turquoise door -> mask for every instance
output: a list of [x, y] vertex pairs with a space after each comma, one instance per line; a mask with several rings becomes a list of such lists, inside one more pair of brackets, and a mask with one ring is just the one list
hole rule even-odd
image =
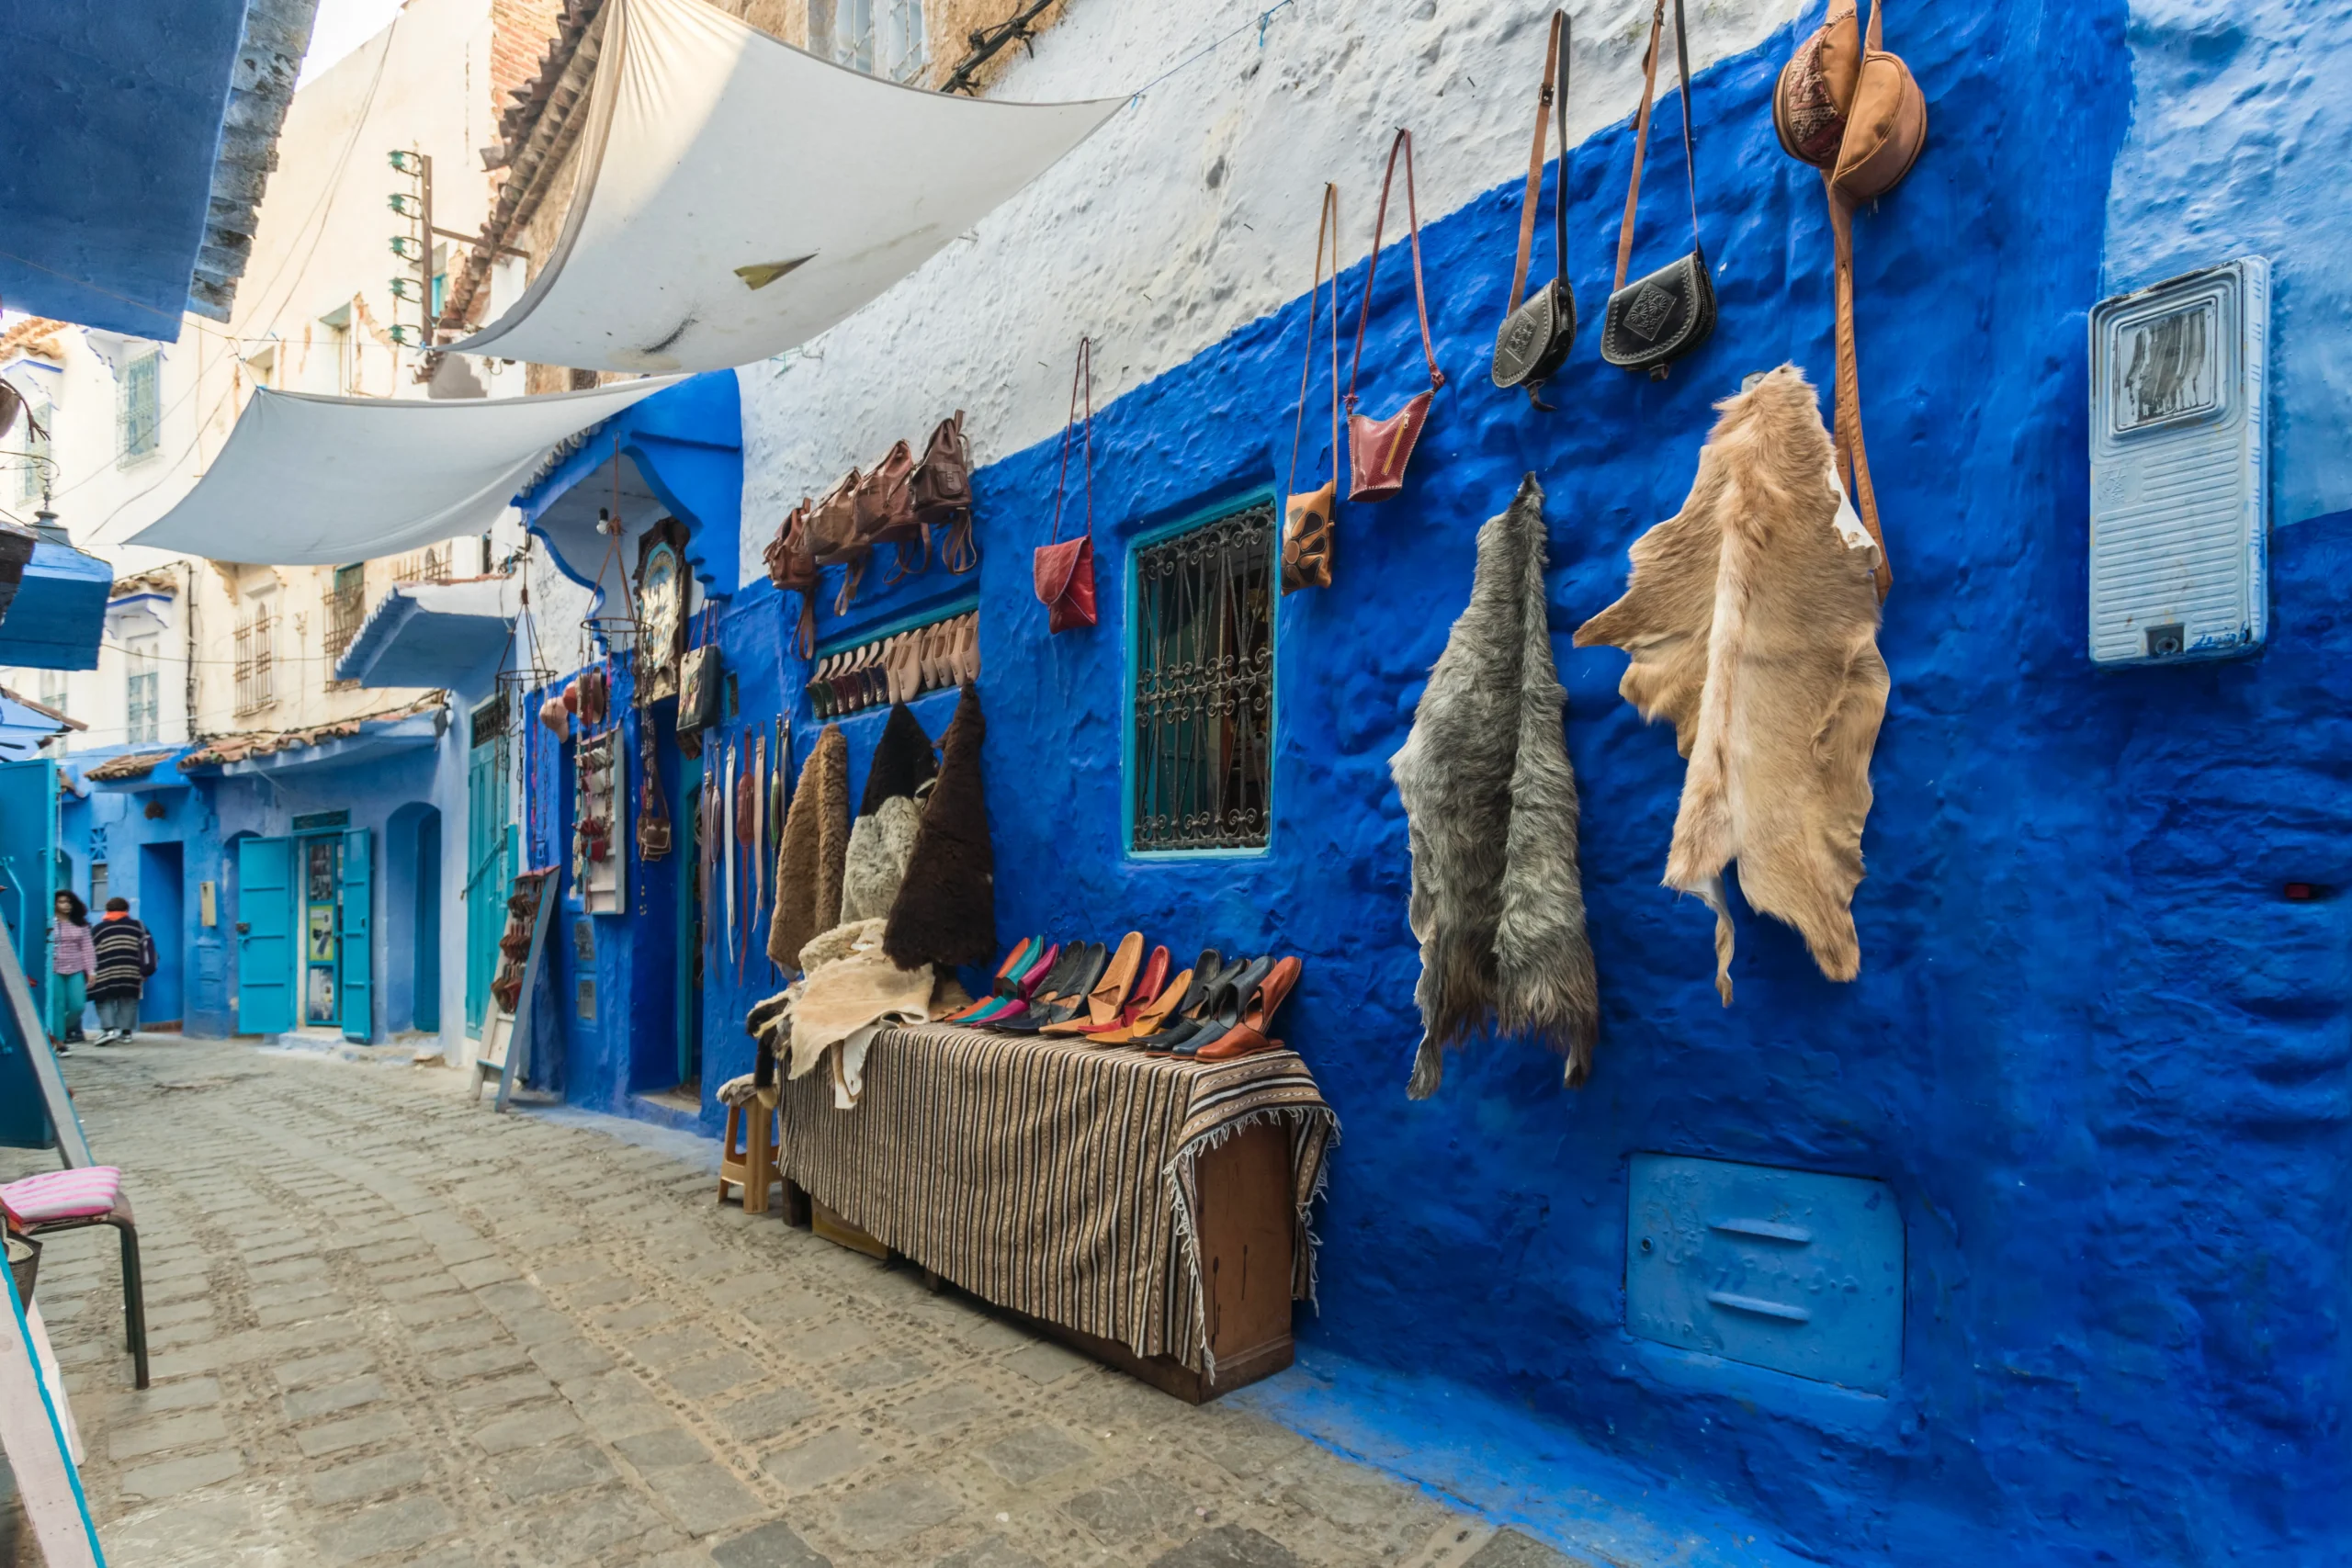
[[[57, 784], [54, 762], [44, 759], [0, 764], [0, 919], [33, 992], [37, 1014], [54, 1031], [49, 933], [56, 888]], [[51, 1131], [28, 1054], [28, 1043], [17, 1040], [12, 1013], [0, 1017], [0, 1145], [39, 1148], [51, 1144]]]
[[238, 1032], [271, 1034], [292, 1031], [296, 1021], [295, 840], [281, 837], [244, 839], [238, 842]]
[[469, 1035], [479, 1040], [499, 961], [498, 944], [506, 922], [505, 904], [515, 872], [513, 827], [509, 821], [509, 792], [504, 746], [492, 741], [475, 746], [469, 755], [467, 828], [468, 874], [463, 894], [467, 919], [466, 1028]]
[[349, 829], [343, 833], [339, 912], [339, 987], [342, 1032], [347, 1040], [366, 1043], [372, 1036], [372, 832], [368, 829]]

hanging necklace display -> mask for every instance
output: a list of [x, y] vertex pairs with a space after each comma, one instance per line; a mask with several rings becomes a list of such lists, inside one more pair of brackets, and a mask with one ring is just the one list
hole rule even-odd
[[577, 748], [573, 882], [584, 909], [591, 914], [611, 915], [626, 912], [626, 838], [616, 830], [616, 820], [626, 803], [626, 756], [617, 725], [593, 736], [583, 736]]
[[[1034, 592], [1047, 608], [1049, 635], [1097, 624], [1091, 536], [1091, 338], [1081, 337], [1074, 367], [1070, 413], [1065, 428], [1057, 480], [1051, 543], [1035, 550], [1033, 560]], [[1058, 530], [1066, 489], [1067, 468], [1072, 434], [1079, 426], [1081, 387], [1083, 390], [1084, 421], [1081, 446], [1086, 501], [1086, 532], [1067, 542], [1059, 539]]]
[[1628, 371], [1646, 371], [1653, 380], [1665, 380], [1672, 362], [1695, 351], [1709, 338], [1715, 323], [1716, 299], [1700, 237], [1695, 197], [1695, 145], [1691, 126], [1690, 85], [1683, 0], [1673, 0], [1682, 125], [1693, 244], [1690, 253], [1628, 286], [1627, 282], [1667, 0], [1657, 0], [1645, 65], [1645, 87], [1635, 123], [1632, 174], [1620, 234], [1614, 287], [1606, 309], [1601, 343], [1603, 359]]
[[[1566, 12], [1555, 10], [1552, 21], [1521, 211], [1518, 248], [1509, 304], [1496, 341], [1490, 375], [1498, 388], [1521, 387], [1536, 409], [1554, 412], [1540, 397], [1541, 389], [1566, 361], [1577, 335], [1577, 322], [1573, 291], [1567, 280], [1566, 212], [1570, 147], [1566, 119], [1572, 36]], [[1557, 116], [1560, 147], [1558, 187], [1555, 202], [1555, 277], [1522, 303], [1542, 190], [1548, 115]]]
[[[1288, 477], [1285, 527], [1283, 540], [1281, 588], [1284, 595], [1307, 587], [1329, 587], [1331, 581], [1340, 438], [1339, 387], [1337, 378], [1338, 283], [1340, 232], [1336, 185], [1326, 183], [1318, 225], [1314, 277], [1307, 300], [1306, 336], [1298, 407]], [[1316, 491], [1295, 492], [1296, 467], [1313, 364], [1313, 344], [1323, 284], [1327, 235], [1330, 260], [1329, 325], [1327, 341], [1330, 379], [1330, 458], [1332, 478]]]
[[[1400, 127], [1392, 141], [1376, 215], [1374, 243], [1369, 262], [1346, 399], [1351, 467], [1350, 500], [1377, 502], [1401, 492], [1407, 468], [1431, 406], [1434, 391], [1442, 388], [1446, 378], [1434, 359], [1419, 242], [1410, 130]], [[1419, 324], [1430, 388], [1414, 396], [1397, 414], [1381, 421], [1357, 413], [1357, 385], [1391, 186], [1401, 152], [1406, 174], [1409, 242]]]
[[1786, 63], [1775, 85], [1774, 124], [1784, 151], [1821, 171], [1833, 235], [1836, 335], [1834, 452], [1839, 475], [1879, 552], [1875, 581], [1882, 602], [1891, 587], [1891, 575], [1862, 434], [1855, 332], [1851, 218], [1856, 204], [1881, 197], [1905, 177], [1924, 144], [1928, 113], [1923, 94], [1902, 59], [1883, 50], [1879, 2], [1873, 0], [1866, 36], [1860, 30], [1853, 0], [1834, 0], [1826, 19]]

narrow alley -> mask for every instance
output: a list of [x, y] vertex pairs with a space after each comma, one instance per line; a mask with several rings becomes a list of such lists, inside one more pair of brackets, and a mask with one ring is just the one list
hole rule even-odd
[[[123, 1163], [144, 1236], [153, 1386], [130, 1390], [111, 1232], [84, 1233], [49, 1245], [39, 1284], [89, 1454], [82, 1475], [116, 1568], [231, 1564], [802, 1568], [917, 1564], [960, 1568], [1110, 1563], [1216, 1568], [1398, 1564], [1537, 1568], [1573, 1561], [1317, 1447], [1227, 1401], [1196, 1409], [992, 1317], [970, 1301], [716, 1198], [709, 1143], [600, 1117], [496, 1115], [466, 1099], [458, 1073], [218, 1043], [152, 1042], [76, 1054], [63, 1065], [93, 1142]], [[8, 1150], [0, 1179], [45, 1168], [51, 1156]]]

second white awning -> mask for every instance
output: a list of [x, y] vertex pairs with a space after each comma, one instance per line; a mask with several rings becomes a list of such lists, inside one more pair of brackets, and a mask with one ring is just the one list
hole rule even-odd
[[619, 371], [707, 370], [748, 365], [805, 342], [890, 288], [1083, 140], [1125, 100], [1031, 105], [980, 100], [909, 88], [837, 66], [784, 44], [700, 0], [609, 0], [582, 145], [575, 196], [557, 243], [523, 298], [503, 316], [454, 349], [546, 364]]
[[489, 528], [553, 446], [676, 382], [662, 377], [541, 397], [435, 400], [338, 397], [256, 389], [227, 442], [191, 492], [129, 542], [218, 559], [277, 565], [339, 564], [398, 553]]

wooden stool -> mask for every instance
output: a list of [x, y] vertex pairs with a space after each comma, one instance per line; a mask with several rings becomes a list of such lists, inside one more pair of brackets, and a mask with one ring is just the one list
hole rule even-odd
[[718, 1200], [725, 1202], [730, 1184], [742, 1188], [742, 1207], [747, 1213], [763, 1213], [767, 1209], [771, 1184], [777, 1179], [779, 1157], [779, 1111], [763, 1105], [755, 1099], [747, 1106], [729, 1106], [718, 1186]]

